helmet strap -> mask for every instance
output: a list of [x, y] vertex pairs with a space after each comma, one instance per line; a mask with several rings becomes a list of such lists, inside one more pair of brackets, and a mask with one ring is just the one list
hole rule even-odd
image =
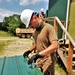
[[36, 29], [38, 31], [40, 31], [44, 26], [42, 19], [40, 23]]

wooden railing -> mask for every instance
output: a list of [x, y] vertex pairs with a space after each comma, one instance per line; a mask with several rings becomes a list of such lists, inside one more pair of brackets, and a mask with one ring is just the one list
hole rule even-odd
[[[50, 21], [54, 21], [54, 26], [57, 34], [57, 36], [59, 32], [58, 31], [58, 26], [60, 26], [63, 31], [66, 35], [69, 40], [69, 44], [68, 53], [68, 58], [66, 59], [67, 63], [66, 61], [65, 66], [66, 68], [68, 73], [70, 73], [72, 70], [72, 65], [73, 53], [73, 49], [75, 48], [75, 44], [74, 41], [66, 29], [62, 23], [62, 21], [60, 21], [58, 17], [50, 17], [52, 18], [47, 18], [44, 20]], [[60, 49], [59, 48], [59, 50], [60, 50]], [[62, 58], [62, 60], [63, 60], [63, 59]], [[65, 62], [65, 61], [64, 60], [64, 62]]]
[[67, 72], [69, 72], [69, 74], [72, 70], [72, 64], [73, 52], [74, 47], [75, 49], [75, 45], [74, 41], [70, 35], [67, 31], [63, 24], [62, 23], [57, 16], [56, 18], [55, 16], [54, 21], [54, 26], [57, 33], [58, 35], [58, 25], [59, 25], [67, 36], [69, 40], [69, 44], [68, 53], [67, 65], [66, 63], [67, 67], [65, 68], [67, 68]]

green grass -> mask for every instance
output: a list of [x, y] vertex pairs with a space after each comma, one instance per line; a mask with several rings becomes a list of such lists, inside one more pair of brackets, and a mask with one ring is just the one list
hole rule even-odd
[[75, 75], [75, 72], [73, 72], [69, 73], [65, 72], [65, 70], [57, 64], [55, 66], [55, 70], [59, 72], [60, 75]]
[[0, 51], [2, 51], [5, 45], [5, 43], [0, 41]]
[[1, 31], [0, 29], [0, 37], [13, 37], [11, 35], [4, 31]]
[[66, 75], [66, 73], [62, 67], [60, 67], [57, 63], [55, 66], [55, 70], [59, 72], [60, 75]]
[[13, 41], [11, 40], [2, 41], [1, 39], [0, 44], [0, 53], [4, 48], [4, 47], [11, 43]]
[[[6, 45], [7, 45], [12, 41], [10, 40], [2, 41], [1, 39], [0, 44], [0, 51], [2, 51]], [[0, 29], [0, 38], [13, 37], [12, 35], [11, 37], [11, 35], [4, 31], [1, 31]]]

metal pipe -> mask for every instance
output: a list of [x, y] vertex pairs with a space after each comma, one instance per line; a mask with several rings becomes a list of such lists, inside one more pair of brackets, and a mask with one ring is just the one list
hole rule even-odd
[[[68, 29], [68, 25], [69, 19], [69, 10], [70, 4], [70, 0], [68, 0], [67, 4], [67, 8], [66, 19], [66, 31]], [[66, 38], [66, 33], [65, 35], [65, 40]]]

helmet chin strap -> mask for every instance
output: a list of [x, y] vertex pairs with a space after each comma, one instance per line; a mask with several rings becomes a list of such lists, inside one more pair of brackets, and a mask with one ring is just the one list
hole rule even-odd
[[39, 31], [44, 27], [43, 22], [42, 20], [41, 20], [39, 25], [37, 26], [36, 30]]

